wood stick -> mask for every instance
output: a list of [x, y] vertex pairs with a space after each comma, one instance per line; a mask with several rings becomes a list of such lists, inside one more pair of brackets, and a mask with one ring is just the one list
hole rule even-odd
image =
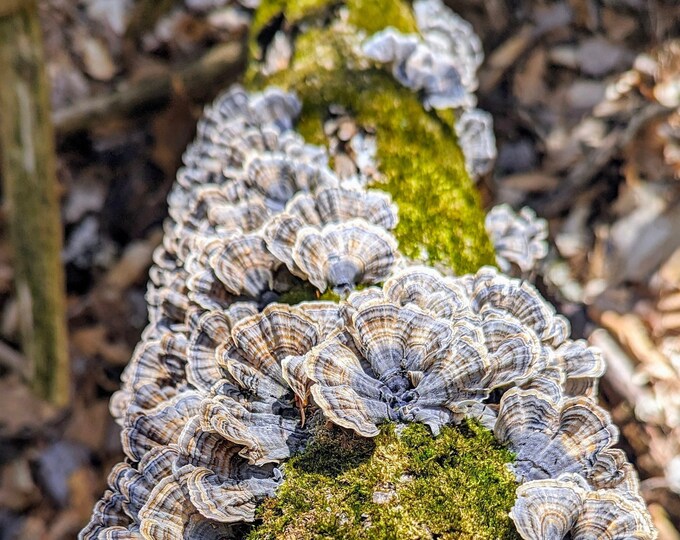
[[53, 129], [50, 118], [48, 83], [44, 67], [44, 53], [36, 3], [32, 1], [18, 7], [10, 14], [0, 18], [0, 69], [3, 79], [0, 85], [0, 141], [2, 145], [2, 166], [7, 214], [14, 254], [16, 292], [19, 305], [23, 352], [29, 364], [30, 379], [35, 393], [58, 406], [67, 405], [70, 395], [70, 373], [65, 316], [65, 290], [63, 270], [60, 259], [62, 232], [57, 194]]
[[602, 328], [598, 328], [589, 337], [589, 342], [600, 349], [606, 361], [607, 369], [603, 378], [611, 387], [618, 397], [625, 400], [633, 406], [645, 400], [653, 399], [646, 390], [633, 383], [634, 377], [634, 366], [632, 361], [608, 331]]
[[62, 135], [85, 129], [102, 120], [113, 117], [138, 114], [159, 107], [168, 101], [172, 94], [173, 80], [179, 82], [191, 98], [203, 100], [211, 98], [210, 91], [224, 86], [235, 79], [245, 65], [246, 50], [245, 43], [238, 41], [216, 46], [199, 60], [183, 70], [142, 80], [127, 87], [108, 95], [90, 98], [68, 108], [57, 111], [52, 115], [57, 134]]

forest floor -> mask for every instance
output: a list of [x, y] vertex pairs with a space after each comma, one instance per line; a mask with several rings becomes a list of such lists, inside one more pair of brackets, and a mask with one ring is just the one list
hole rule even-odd
[[[552, 247], [549, 261], [537, 277], [539, 287], [572, 322], [574, 334], [602, 347], [608, 366], [600, 397], [622, 431], [622, 447], [640, 471], [643, 493], [663, 540], [680, 540], [680, 217], [680, 4], [674, 0], [447, 0], [448, 4], [475, 27], [483, 42], [487, 59], [480, 70], [479, 106], [493, 114], [499, 154], [494, 173], [479, 183], [486, 204], [529, 205], [549, 221]], [[108, 401], [146, 323], [145, 283], [153, 249], [161, 241], [166, 197], [203, 105], [242, 73], [248, 20], [246, 12], [221, 0], [48, 0], [40, 3], [58, 144], [58, 162], [68, 296], [68, 318], [75, 398], [68, 412], [57, 412], [31, 395], [23, 381], [23, 360], [18, 349], [17, 302], [12, 290], [13, 269], [4, 220], [0, 212], [0, 540], [55, 540], [75, 538], [104, 489], [108, 469], [122, 458], [118, 429], [108, 413]], [[211, 84], [197, 84], [205, 74]]]

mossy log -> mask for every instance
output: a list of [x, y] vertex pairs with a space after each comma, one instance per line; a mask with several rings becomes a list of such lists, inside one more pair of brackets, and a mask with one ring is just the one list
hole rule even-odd
[[51, 124], [48, 83], [44, 67], [44, 54], [36, 2], [28, 0], [24, 2], [13, 2], [14, 10], [3, 10], [0, 17], [0, 69], [3, 79], [0, 89], [0, 140], [2, 144], [2, 173], [4, 181], [4, 196], [14, 252], [15, 283], [19, 307], [22, 343], [25, 356], [30, 365], [31, 380], [37, 395], [61, 406], [68, 404], [70, 372], [67, 345], [64, 278], [60, 257], [62, 235], [57, 190], [53, 128]]
[[[453, 111], [425, 111], [417, 94], [399, 84], [387, 70], [372, 67], [356, 55], [357, 38], [391, 26], [403, 32], [416, 32], [416, 25], [409, 2], [380, 0], [350, 0], [343, 2], [324, 0], [308, 0], [301, 2], [273, 0], [262, 2], [253, 22], [250, 41], [251, 59], [246, 83], [255, 90], [271, 85], [296, 92], [304, 106], [297, 128], [310, 143], [325, 144], [323, 122], [331, 105], [339, 105], [351, 112], [359, 124], [376, 131], [378, 164], [386, 180], [375, 187], [390, 193], [399, 208], [399, 223], [395, 232], [402, 252], [409, 257], [452, 268], [457, 273], [473, 272], [485, 264], [495, 264], [494, 252], [485, 230], [479, 195], [467, 173], [453, 127]], [[263, 55], [261, 48], [265, 35], [273, 33], [275, 24], [294, 35], [293, 54], [289, 67], [268, 76], [263, 75], [258, 61]], [[343, 24], [332, 26], [327, 22], [334, 19], [346, 18]], [[336, 14], [339, 9], [345, 9], [344, 15]]]
[[[245, 82], [252, 90], [274, 85], [298, 94], [303, 108], [297, 127], [309, 143], [327, 145], [323, 125], [331, 106], [340, 105], [362, 126], [376, 133], [378, 166], [384, 178], [376, 187], [391, 194], [399, 209], [399, 223], [395, 231], [401, 252], [409, 257], [448, 268], [459, 274], [473, 272], [485, 264], [495, 264], [494, 252], [484, 228], [484, 216], [476, 188], [467, 173], [453, 127], [454, 111], [425, 111], [417, 94], [399, 85], [388, 71], [369, 65], [356, 55], [356, 37], [371, 34], [388, 26], [410, 33], [418, 32], [409, 2], [388, 0], [307, 1], [265, 0], [254, 17], [249, 49], [252, 56]], [[275, 499], [268, 500], [260, 510], [258, 524], [248, 533], [250, 539], [375, 538], [518, 538], [508, 514], [514, 501], [515, 481], [506, 464], [512, 461], [512, 454], [499, 446], [489, 431], [471, 422], [459, 427], [447, 428], [436, 438], [422, 425], [401, 426], [385, 425], [375, 440], [362, 439], [339, 429], [321, 429], [306, 450], [283, 465], [285, 480]], [[294, 40], [289, 68], [264, 76], [258, 59], [264, 58], [263, 43], [276, 29], [284, 29]], [[293, 303], [306, 298], [303, 291], [290, 299]], [[344, 24], [334, 25], [328, 22], [341, 19]]]

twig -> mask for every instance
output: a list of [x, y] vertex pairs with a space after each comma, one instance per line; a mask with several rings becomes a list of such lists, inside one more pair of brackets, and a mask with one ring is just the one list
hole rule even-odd
[[244, 65], [246, 48], [244, 42], [232, 42], [217, 46], [192, 65], [180, 71], [142, 80], [125, 88], [108, 95], [89, 99], [67, 108], [54, 112], [53, 119], [56, 131], [61, 135], [85, 129], [104, 119], [119, 116], [131, 115], [161, 106], [169, 100], [172, 94], [173, 79], [178, 81], [192, 99], [205, 99], [212, 89], [223, 86], [234, 79]]
[[537, 36], [535, 29], [532, 25], [525, 25], [494, 50], [489, 57], [480, 75], [479, 93], [483, 95], [487, 94], [498, 85], [509, 68], [514, 65], [521, 56], [535, 40]]
[[605, 330], [601, 328], [594, 331], [589, 338], [590, 343], [596, 346], [601, 350], [607, 365], [607, 370], [603, 378], [619, 398], [633, 405], [640, 403], [651, 398], [644, 389], [633, 383], [634, 375], [634, 366], [633, 362], [612, 336]]

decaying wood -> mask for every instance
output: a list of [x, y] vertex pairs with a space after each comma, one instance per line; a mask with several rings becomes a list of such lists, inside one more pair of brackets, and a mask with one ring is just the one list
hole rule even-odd
[[180, 71], [144, 79], [108, 95], [92, 98], [78, 103], [66, 109], [56, 111], [53, 116], [55, 128], [58, 134], [66, 134], [87, 128], [104, 119], [120, 116], [131, 115], [156, 108], [168, 102], [172, 94], [173, 81], [177, 81], [190, 98], [203, 101], [210, 97], [205, 94], [209, 91], [227, 86], [242, 70], [245, 60], [245, 43], [239, 41], [216, 46], [195, 63]]
[[61, 406], [68, 404], [70, 374], [65, 317], [64, 277], [60, 259], [62, 240], [55, 167], [54, 136], [49, 113], [49, 91], [44, 66], [42, 39], [35, 2], [25, 2], [12, 13], [0, 18], [0, 69], [3, 79], [0, 89], [0, 140], [2, 144], [2, 166], [7, 214], [14, 252], [15, 284], [19, 306], [23, 352], [30, 366], [30, 376], [34, 389], [41, 397]]

